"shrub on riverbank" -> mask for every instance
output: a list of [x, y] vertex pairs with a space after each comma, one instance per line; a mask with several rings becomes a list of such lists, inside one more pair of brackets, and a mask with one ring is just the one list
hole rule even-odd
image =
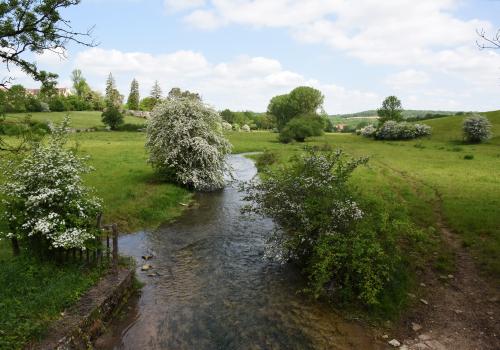
[[218, 112], [196, 99], [179, 98], [166, 100], [154, 109], [147, 127], [147, 138], [146, 147], [149, 152], [149, 163], [166, 179], [196, 190], [209, 191], [222, 188], [224, 184], [223, 175], [227, 168], [225, 157], [231, 151], [231, 146], [224, 136], [221, 125], [222, 120]]
[[378, 304], [384, 288], [389, 283], [398, 263], [398, 254], [391, 232], [393, 226], [390, 222], [374, 227], [370, 225], [363, 225], [364, 217], [373, 218], [377, 213], [366, 213], [354, 199], [354, 194], [348, 182], [352, 172], [360, 165], [366, 163], [366, 159], [354, 159], [347, 157], [341, 150], [324, 152], [310, 148], [305, 155], [295, 156], [289, 165], [273, 170], [265, 169], [260, 182], [252, 182], [246, 188], [246, 200], [252, 202], [243, 210], [274, 218], [280, 227], [270, 239], [268, 255], [283, 262], [293, 262], [301, 265], [309, 280], [308, 291], [316, 297], [325, 295], [346, 300], [359, 300], [368, 305]]
[[69, 123], [68, 118], [59, 126], [53, 127], [51, 136], [47, 145], [38, 144], [19, 162], [10, 162], [1, 165], [6, 181], [0, 188], [0, 192], [3, 196], [3, 204], [4, 208], [3, 217], [8, 224], [8, 232], [2, 232], [3, 236], [13, 240], [15, 250], [18, 241], [24, 241], [41, 253], [45, 253], [46, 249], [58, 248], [68, 249], [72, 248], [85, 249], [89, 241], [93, 240], [98, 233], [95, 224], [95, 219], [100, 208], [100, 201], [91, 194], [90, 190], [83, 185], [81, 175], [90, 171], [82, 158], [78, 158], [73, 152], [64, 148], [67, 138], [67, 130]]

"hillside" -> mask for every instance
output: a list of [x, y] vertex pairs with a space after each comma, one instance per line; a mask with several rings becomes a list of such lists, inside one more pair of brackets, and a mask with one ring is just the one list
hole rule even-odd
[[[424, 110], [403, 110], [403, 118], [424, 118], [428, 114], [449, 115], [453, 115], [458, 112], [452, 111], [446, 111]], [[377, 110], [369, 110], [350, 114], [341, 114], [331, 115], [331, 117], [350, 118], [358, 118], [377, 117]]]
[[[462, 140], [462, 123], [465, 117], [461, 116], [451, 116], [449, 117], [444, 117], [439, 119], [427, 120], [426, 119], [425, 124], [430, 125], [433, 129], [431, 138], [435, 141], [458, 141]], [[492, 125], [493, 138], [487, 143], [494, 144], [500, 144], [500, 111], [484, 112], [481, 114], [488, 117]]]

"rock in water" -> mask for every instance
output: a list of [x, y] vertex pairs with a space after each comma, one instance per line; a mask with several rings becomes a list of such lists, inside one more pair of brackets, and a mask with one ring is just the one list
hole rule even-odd
[[151, 265], [147, 264], [146, 264], [142, 266], [141, 269], [143, 271], [147, 271], [151, 269], [152, 267]]
[[401, 344], [398, 340], [394, 339], [392, 339], [392, 340], [388, 342], [388, 344], [394, 347], [398, 347], [402, 345]]

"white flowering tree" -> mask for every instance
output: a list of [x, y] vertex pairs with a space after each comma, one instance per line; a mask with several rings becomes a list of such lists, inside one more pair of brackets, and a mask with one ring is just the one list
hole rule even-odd
[[231, 146], [224, 136], [222, 129], [222, 120], [219, 114], [199, 100], [186, 98], [168, 99], [157, 106], [152, 113], [147, 128], [147, 138], [146, 147], [149, 152], [149, 161], [155, 169], [169, 180], [200, 191], [210, 191], [222, 188], [224, 184], [223, 173], [227, 170], [226, 155], [231, 151]]
[[61, 125], [53, 127], [51, 135], [46, 145], [38, 144], [19, 162], [7, 162], [2, 165], [2, 170], [5, 175], [5, 183], [0, 186], [0, 190], [3, 196], [4, 218], [8, 223], [9, 232], [1, 232], [2, 236], [12, 239], [14, 244], [22, 240], [31, 247], [42, 251], [46, 249], [59, 248], [67, 249], [74, 248], [84, 249], [94, 242], [98, 231], [96, 227], [96, 217], [101, 208], [100, 200], [92, 195], [91, 190], [85, 187], [82, 181], [81, 174], [92, 170], [85, 165], [84, 159], [76, 156], [71, 150], [64, 148], [67, 138], [69, 119], [67, 117]]

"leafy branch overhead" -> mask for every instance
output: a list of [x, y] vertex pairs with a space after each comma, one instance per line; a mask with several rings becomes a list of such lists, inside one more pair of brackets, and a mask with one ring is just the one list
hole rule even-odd
[[[97, 46], [91, 37], [92, 27], [83, 33], [73, 29], [70, 22], [61, 16], [60, 11], [71, 6], [78, 5], [81, 0], [5, 0], [0, 3], [0, 60], [10, 70], [11, 65], [17, 66], [34, 79], [43, 83], [49, 74], [39, 70], [35, 62], [31, 62], [25, 56], [30, 53], [41, 54], [47, 51], [53, 52], [63, 56], [67, 45], [72, 42], [86, 46]], [[6, 87], [13, 77], [5, 77], [0, 80], [0, 86]]]

